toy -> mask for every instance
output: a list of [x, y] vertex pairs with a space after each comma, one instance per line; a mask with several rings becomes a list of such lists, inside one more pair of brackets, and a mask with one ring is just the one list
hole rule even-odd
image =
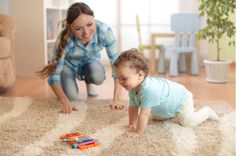
[[65, 134], [60, 136], [60, 140], [66, 142], [74, 141], [78, 143], [90, 141], [95, 139], [89, 138], [91, 137], [84, 136], [78, 132], [70, 132]]
[[90, 141], [78, 143], [74, 141], [70, 141], [69, 143], [70, 143], [73, 149], [78, 149], [82, 150], [92, 147], [99, 146], [99, 144], [96, 140], [92, 140]]
[[81, 133], [77, 132], [71, 132], [64, 134], [60, 136], [60, 140], [64, 142], [68, 142], [72, 147], [74, 149], [78, 149], [82, 150], [92, 147], [99, 146], [99, 145], [98, 141], [90, 137], [82, 135]]
[[66, 142], [71, 141], [69, 140], [73, 140], [82, 136], [79, 132], [71, 132], [64, 134], [60, 136], [60, 140]]

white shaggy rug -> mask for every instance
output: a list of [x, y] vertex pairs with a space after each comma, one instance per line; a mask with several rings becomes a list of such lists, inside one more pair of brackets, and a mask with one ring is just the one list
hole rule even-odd
[[[236, 138], [235, 133], [235, 111], [224, 101], [201, 101], [195, 100], [196, 107], [199, 108], [205, 105], [209, 105], [218, 113], [221, 118], [220, 122], [206, 121], [195, 128], [185, 128], [177, 124], [175, 119], [168, 120], [160, 122], [150, 121], [145, 133], [141, 137], [133, 139], [123, 136], [127, 130], [125, 127], [128, 122], [127, 108], [123, 110], [116, 111], [112, 110], [107, 106], [109, 100], [96, 100], [78, 101], [74, 103], [80, 110], [69, 115], [58, 114], [59, 104], [57, 100], [53, 99], [21, 97], [13, 98], [0, 97], [0, 156], [32, 156], [36, 155], [49, 156], [63, 156], [67, 155], [92, 156], [164, 156], [226, 156], [235, 156]], [[99, 139], [100, 146], [91, 148], [84, 150], [73, 149], [67, 144], [58, 140], [60, 135], [70, 131], [80, 131], [81, 133]]]

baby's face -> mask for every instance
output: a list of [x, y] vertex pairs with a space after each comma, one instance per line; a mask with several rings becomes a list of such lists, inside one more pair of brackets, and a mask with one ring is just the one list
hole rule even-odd
[[115, 68], [116, 75], [119, 80], [120, 85], [124, 87], [127, 90], [134, 89], [139, 86], [142, 81], [143, 80], [141, 75], [140, 72], [138, 72], [134, 69], [129, 68], [129, 65], [121, 65]]

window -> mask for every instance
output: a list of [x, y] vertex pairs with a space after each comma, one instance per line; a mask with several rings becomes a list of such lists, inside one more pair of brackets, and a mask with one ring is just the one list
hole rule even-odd
[[154, 31], [156, 32], [160, 32], [164, 31], [165, 32], [170, 31], [170, 18], [171, 14], [178, 12], [179, 8], [178, 3], [179, 5], [179, 0], [164, 0], [166, 1], [158, 0], [120, 0], [120, 5], [121, 23], [120, 28], [121, 26], [121, 39], [120, 37], [121, 45], [121, 50], [125, 50], [133, 47], [137, 47], [138, 43], [138, 39], [136, 27], [136, 21], [135, 16], [139, 14], [141, 31], [142, 38], [142, 42], [145, 44], [149, 44], [150, 42], [150, 33]]

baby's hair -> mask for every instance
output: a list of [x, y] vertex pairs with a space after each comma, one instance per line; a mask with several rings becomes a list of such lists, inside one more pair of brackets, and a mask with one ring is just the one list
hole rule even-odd
[[114, 67], [122, 66], [127, 63], [128, 63], [130, 68], [133, 69], [134, 69], [138, 72], [139, 71], [143, 71], [147, 77], [149, 68], [148, 66], [148, 62], [144, 55], [137, 50], [136, 48], [131, 48], [133, 49], [130, 49], [121, 53], [117, 59], [116, 59], [114, 63]]
[[88, 5], [82, 2], [76, 2], [70, 6], [67, 12], [67, 16], [63, 23], [64, 24], [65, 22], [65, 27], [62, 32], [61, 35], [61, 37], [58, 49], [55, 57], [52, 61], [51, 63], [46, 66], [41, 70], [37, 72], [36, 73], [40, 75], [43, 78], [45, 78], [55, 71], [56, 67], [56, 62], [61, 58], [64, 47], [65, 48], [68, 39], [72, 33], [71, 34], [70, 26], [76, 18], [82, 14], [91, 15], [89, 16], [94, 16], [94, 14], [93, 12]]

